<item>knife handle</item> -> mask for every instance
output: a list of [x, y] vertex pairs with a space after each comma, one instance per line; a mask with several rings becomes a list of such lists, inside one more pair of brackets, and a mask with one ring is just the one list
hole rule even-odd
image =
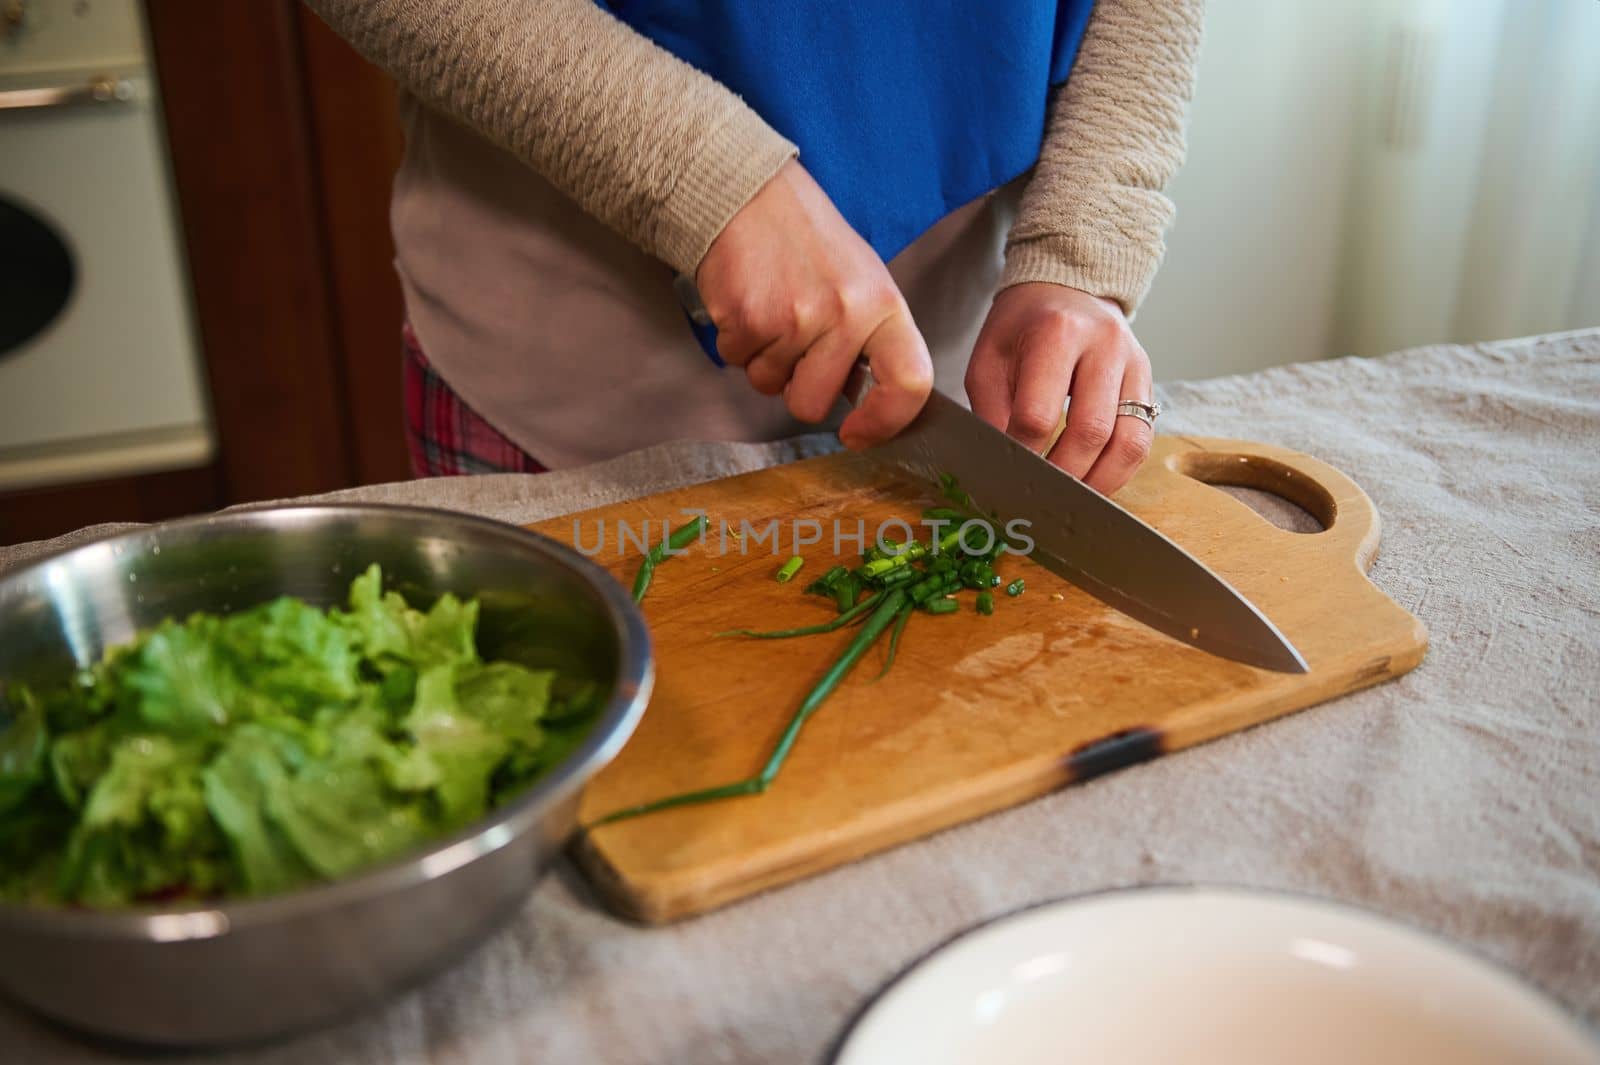
[[692, 332], [705, 355], [717, 368], [724, 368], [726, 364], [717, 348], [717, 329], [699, 294], [693, 279], [685, 274], [674, 275], [673, 290]]
[[859, 408], [870, 390], [874, 387], [876, 383], [869, 364], [865, 358], [858, 358], [847, 377], [842, 393], [843, 398], [854, 408]]

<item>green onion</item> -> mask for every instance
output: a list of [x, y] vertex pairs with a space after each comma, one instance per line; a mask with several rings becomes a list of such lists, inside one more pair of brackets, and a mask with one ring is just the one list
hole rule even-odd
[[921, 605], [937, 597], [945, 595], [959, 587], [959, 579], [952, 576], [934, 574], [915, 585], [909, 590], [909, 596], [914, 603]]
[[665, 549], [659, 546], [652, 551], [660, 551], [658, 562], [663, 560], [669, 551], [681, 551], [697, 540], [705, 528], [707, 519], [702, 513], [672, 532], [668, 538]]
[[1005, 589], [1007, 595], [1011, 597], [1021, 596], [1025, 588], [1025, 582], [1023, 578], [1017, 578], [1007, 585]]
[[636, 604], [641, 602], [649, 586], [655, 566], [654, 560], [647, 554], [641, 562], [632, 586], [632, 597]]
[[862, 568], [863, 576], [870, 578], [879, 577], [898, 567], [905, 566], [926, 556], [929, 552], [927, 545], [917, 541], [912, 541], [902, 545], [897, 545], [899, 549], [897, 553], [867, 559]]
[[787, 583], [795, 576], [804, 564], [804, 559], [799, 556], [793, 556], [777, 570], [776, 580], [781, 583]]
[[860, 583], [854, 574], [848, 574], [834, 585], [833, 592], [835, 603], [839, 611], [846, 612], [855, 607], [860, 591]]
[[954, 613], [959, 609], [959, 605], [955, 599], [946, 597], [939, 597], [931, 600], [924, 604], [925, 610], [931, 614], [941, 614]]
[[814, 594], [831, 595], [834, 584], [850, 572], [843, 565], [836, 565], [805, 588], [806, 594]]
[[987, 616], [992, 615], [994, 611], [994, 602], [992, 593], [985, 591], [981, 591], [976, 598], [976, 609], [979, 614]]
[[643, 558], [632, 587], [632, 597], [636, 603], [641, 602], [650, 584], [655, 567], [667, 557], [668, 551], [680, 551], [699, 538], [706, 525], [706, 516], [702, 514], [672, 532], [664, 542], [650, 549]]
[[973, 505], [970, 495], [961, 489], [955, 477], [947, 473], [940, 476], [940, 481], [942, 493], [946, 498], [960, 507], [970, 509]]
[[878, 592], [857, 604], [829, 621], [815, 625], [783, 630], [760, 631], [747, 629], [726, 630], [715, 634], [717, 637], [734, 636], [762, 639], [779, 639], [827, 633], [843, 627], [873, 608], [880, 600], [884, 593]]
[[893, 628], [888, 645], [886, 658], [882, 668], [874, 680], [881, 679], [889, 670], [895, 659], [901, 635], [914, 608], [914, 604], [908, 604], [902, 608]]
[[913, 567], [902, 567], [891, 571], [876, 580], [879, 585], [886, 587], [901, 583], [912, 582], [924, 576], [924, 572]]
[[849, 673], [865, 652], [900, 615], [907, 602], [905, 592], [898, 588], [885, 593], [862, 629], [802, 702], [775, 746], [767, 762], [756, 776], [720, 786], [688, 792], [618, 810], [591, 823], [590, 828], [675, 807], [710, 802], [728, 798], [761, 793], [767, 790], [785, 762], [804, 723], [826, 700]]

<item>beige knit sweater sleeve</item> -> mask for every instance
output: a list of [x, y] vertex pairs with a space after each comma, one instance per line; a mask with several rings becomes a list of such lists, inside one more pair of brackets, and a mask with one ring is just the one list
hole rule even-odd
[[[645, 38], [588, 0], [306, 0], [332, 27], [425, 103], [466, 123], [508, 149], [601, 221], [683, 273], [692, 274], [721, 228], [797, 150], [729, 90]], [[1131, 311], [1145, 293], [1163, 254], [1163, 233], [1173, 209], [1161, 190], [1182, 160], [1184, 109], [1192, 90], [1203, 0], [1097, 0], [1070, 78], [1053, 99], [1040, 158], [1027, 184], [1018, 220], [1009, 236], [1003, 285], [1047, 280], [1115, 298]]]
[[715, 235], [797, 150], [727, 88], [665, 51], [588, 0], [306, 0], [326, 22], [421, 101], [460, 120], [510, 150], [589, 213], [679, 271], [692, 274]]
[[1070, 77], [1054, 96], [1038, 163], [1027, 183], [1019, 213], [1008, 238], [1002, 287], [1035, 280], [1062, 284], [1114, 299], [1131, 313], [1146, 294], [1164, 253], [1164, 232], [1173, 215], [1173, 205], [1162, 191], [1181, 163], [1185, 149], [1183, 125], [1201, 39], [1203, 0], [1097, 0]]

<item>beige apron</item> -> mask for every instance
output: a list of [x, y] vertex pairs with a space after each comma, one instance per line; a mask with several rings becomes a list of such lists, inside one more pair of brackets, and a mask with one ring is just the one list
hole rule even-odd
[[[605, 459], [647, 445], [674, 439], [758, 441], [782, 438], [814, 429], [790, 418], [780, 399], [756, 393], [739, 368], [717, 368], [700, 348], [673, 293], [673, 271], [595, 220], [521, 162], [480, 135], [407, 97], [401, 105], [408, 147], [393, 190], [392, 224], [407, 312], [425, 353], [448, 383], [487, 420], [545, 466], [559, 468]], [[947, 216], [889, 264], [934, 355], [937, 386], [960, 399], [964, 367], [1000, 276], [1004, 238], [1015, 212], [1020, 180]]]

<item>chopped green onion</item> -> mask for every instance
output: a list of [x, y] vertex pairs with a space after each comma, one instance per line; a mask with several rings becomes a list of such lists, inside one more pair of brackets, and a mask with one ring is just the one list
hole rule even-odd
[[632, 597], [636, 603], [641, 602], [650, 584], [655, 567], [667, 557], [669, 551], [681, 551], [701, 535], [706, 525], [706, 518], [703, 513], [671, 532], [664, 542], [650, 549], [643, 558], [632, 587]]
[[901, 583], [912, 582], [925, 576], [924, 572], [913, 567], [902, 567], [892, 570], [875, 580], [878, 584], [886, 587]]
[[908, 620], [914, 609], [914, 604], [908, 603], [902, 608], [891, 633], [884, 665], [874, 680], [881, 679], [888, 671], [895, 659], [901, 636]]
[[837, 608], [842, 612], [848, 611], [855, 606], [860, 592], [860, 582], [854, 574], [848, 574], [833, 586], [833, 594]]
[[940, 481], [942, 493], [946, 498], [958, 506], [969, 509], [973, 506], [970, 495], [961, 489], [955, 477], [947, 473], [940, 476]]
[[781, 583], [787, 583], [795, 576], [804, 564], [804, 559], [799, 556], [793, 556], [777, 571], [776, 580]]
[[834, 584], [850, 572], [843, 565], [836, 565], [805, 588], [805, 592], [809, 594], [816, 594], [831, 595]]
[[803, 701], [777, 742], [767, 762], [756, 776], [719, 786], [685, 793], [618, 810], [591, 823], [590, 828], [675, 807], [710, 802], [733, 797], [763, 793], [777, 776], [805, 722], [832, 693], [849, 673], [865, 652], [900, 615], [907, 602], [904, 591], [896, 589], [885, 593], [863, 628]]
[[925, 610], [931, 614], [941, 614], [954, 613], [959, 609], [959, 605], [954, 598], [940, 597], [931, 600], [924, 604]]
[[935, 574], [919, 582], [910, 589], [909, 595], [913, 602], [920, 605], [954, 590], [959, 586], [959, 579], [952, 576]]
[[1023, 592], [1025, 588], [1025, 582], [1023, 578], [1017, 578], [1007, 585], [1005, 589], [1007, 595], [1013, 597], [1020, 596]]
[[917, 541], [911, 541], [903, 545], [895, 545], [900, 549], [895, 553], [868, 559], [863, 565], [862, 572], [865, 577], [872, 578], [881, 576], [896, 568], [907, 565], [926, 556], [929, 552], [928, 546]]
[[856, 604], [829, 621], [815, 625], [783, 630], [760, 631], [747, 629], [726, 630], [715, 634], [717, 637], [734, 636], [762, 639], [777, 639], [820, 634], [834, 631], [848, 624], [873, 608], [885, 593], [879, 592]]
[[981, 591], [976, 598], [976, 609], [979, 614], [987, 616], [993, 614], [994, 610], [994, 602], [992, 593], [985, 591]]

